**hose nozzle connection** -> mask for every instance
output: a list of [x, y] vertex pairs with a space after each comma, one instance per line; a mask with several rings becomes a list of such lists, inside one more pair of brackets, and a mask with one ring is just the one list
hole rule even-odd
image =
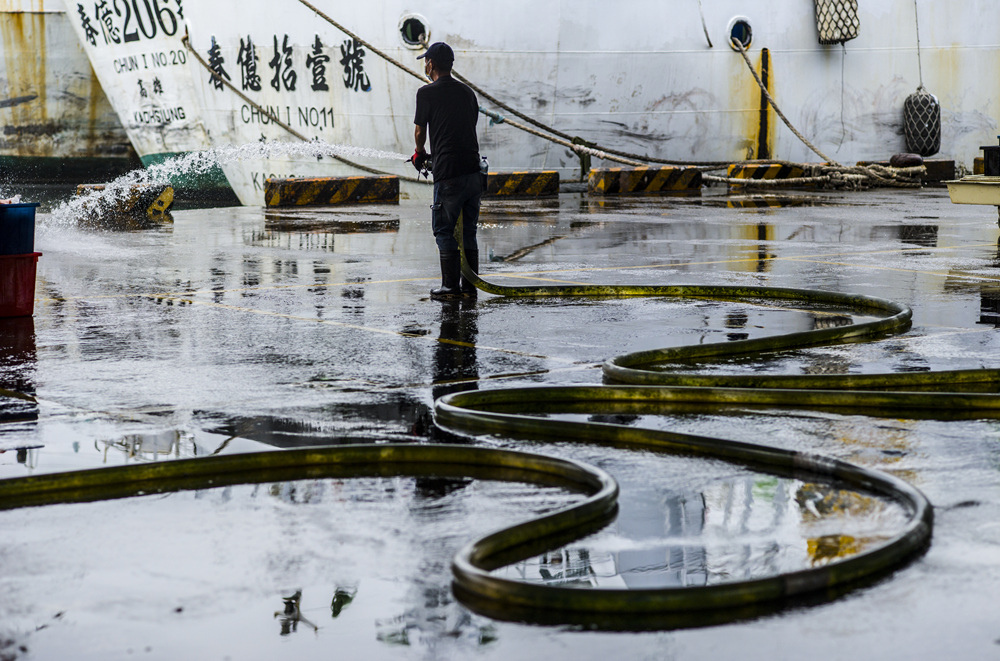
[[417, 171], [419, 175], [423, 175], [426, 179], [432, 171], [432, 158], [430, 154], [418, 152], [415, 151], [413, 155], [406, 161], [412, 164]]

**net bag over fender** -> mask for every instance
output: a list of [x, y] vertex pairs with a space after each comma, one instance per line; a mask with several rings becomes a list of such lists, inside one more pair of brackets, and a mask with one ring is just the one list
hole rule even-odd
[[860, 21], [858, 15], [858, 5], [857, 0], [814, 0], [816, 11], [816, 21], [820, 44], [836, 44], [845, 42], [855, 38], [859, 35]]
[[936, 97], [920, 87], [916, 92], [907, 97], [904, 102], [903, 115], [904, 133], [907, 150], [925, 157], [936, 154], [940, 150], [941, 140], [941, 110], [940, 105]]

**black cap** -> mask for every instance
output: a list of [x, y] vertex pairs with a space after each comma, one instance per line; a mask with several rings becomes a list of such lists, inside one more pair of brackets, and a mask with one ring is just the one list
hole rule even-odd
[[447, 44], [443, 42], [435, 42], [421, 55], [416, 58], [419, 59], [426, 58], [443, 65], [452, 64], [455, 59], [454, 53], [451, 47]]

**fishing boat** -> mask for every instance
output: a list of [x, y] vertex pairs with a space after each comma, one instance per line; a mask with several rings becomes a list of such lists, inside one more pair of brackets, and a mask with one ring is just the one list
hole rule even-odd
[[68, 180], [77, 181], [96, 176], [111, 176], [125, 171], [135, 164], [135, 154], [121, 125], [77, 40], [60, 0], [3, 0], [0, 4], [0, 59], [0, 168], [2, 183]]
[[[187, 65], [188, 53], [181, 40], [184, 34], [184, 7], [180, 0], [98, 0], [94, 2], [77, 2], [66, 0], [80, 47], [84, 50], [143, 165], [152, 166], [210, 148], [210, 143], [201, 119], [199, 104], [195, 102], [193, 81]], [[224, 175], [217, 165], [189, 171], [171, 171], [169, 165], [159, 169], [182, 196], [190, 198], [231, 198], [232, 194]]]
[[[670, 3], [636, 0], [621, 8], [592, 0], [550, 3], [514, 2], [470, 5], [449, 0], [427, 0], [419, 5], [397, 0], [377, 0], [364, 6], [332, 0], [246, 0], [242, 2], [186, 2], [183, 9], [193, 56], [188, 61], [207, 134], [213, 146], [309, 141], [412, 153], [414, 93], [421, 84], [419, 56], [432, 41], [447, 41], [456, 51], [455, 71], [476, 86], [484, 113], [479, 124], [480, 146], [495, 170], [555, 169], [564, 180], [579, 177], [590, 165], [607, 167], [638, 162], [736, 162], [754, 158], [850, 164], [887, 159], [896, 153], [917, 151], [969, 167], [981, 144], [996, 135], [1000, 81], [991, 70], [1000, 50], [996, 25], [1000, 6], [991, 0], [970, 0], [959, 5], [918, 0], [836, 0], [792, 1], [680, 0]], [[243, 204], [261, 204], [266, 178], [358, 174], [367, 169], [413, 177], [412, 167], [402, 162], [341, 153], [342, 161], [318, 150], [290, 153], [278, 149], [222, 166]], [[775, 104], [800, 135], [782, 125]]]

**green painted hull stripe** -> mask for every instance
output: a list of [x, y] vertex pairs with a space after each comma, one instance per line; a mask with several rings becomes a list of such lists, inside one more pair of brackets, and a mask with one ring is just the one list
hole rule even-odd
[[[214, 165], [206, 171], [201, 173], [181, 173], [170, 177], [172, 185], [176, 188], [185, 189], [211, 190], [215, 189], [230, 190], [230, 186], [220, 166]], [[140, 158], [145, 167], [157, 166], [171, 159], [184, 157], [188, 152], [163, 152], [165, 153], [148, 154]]]

